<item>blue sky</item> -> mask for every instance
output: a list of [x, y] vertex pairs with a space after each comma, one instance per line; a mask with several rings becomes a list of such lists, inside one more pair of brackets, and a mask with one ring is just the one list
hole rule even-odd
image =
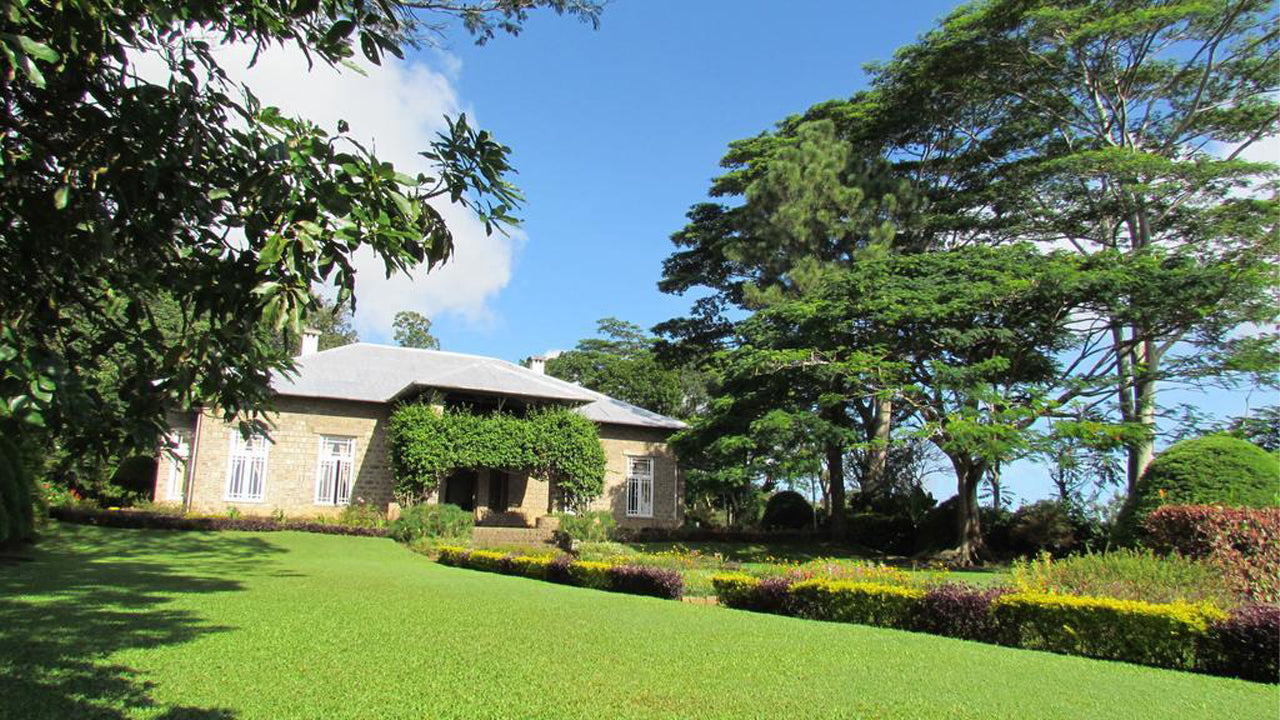
[[519, 38], [501, 37], [477, 48], [455, 36], [448, 50], [462, 62], [455, 85], [485, 127], [513, 148], [518, 184], [529, 199], [523, 214], [528, 239], [515, 255], [510, 283], [491, 300], [492, 316], [487, 323], [454, 312], [435, 319], [444, 348], [514, 359], [549, 349], [571, 347], [579, 338], [592, 334], [597, 318], [615, 316], [648, 326], [685, 312], [689, 301], [657, 292], [662, 260], [671, 252], [670, 234], [683, 226], [687, 207], [703, 199], [729, 141], [770, 129], [776, 121], [826, 99], [848, 96], [865, 85], [863, 63], [890, 58], [895, 48], [913, 39], [956, 3], [946, 2], [676, 2], [668, 0], [619, 0], [608, 6], [598, 32], [567, 18], [537, 13]]
[[[889, 60], [895, 49], [915, 39], [959, 3], [934, 0], [765, 2], [758, 0], [613, 0], [596, 31], [569, 18], [536, 12], [520, 37], [501, 36], [479, 48], [454, 31], [444, 47], [424, 49], [403, 62], [371, 69], [367, 78], [314, 71], [300, 85], [301, 59], [277, 56], [244, 76], [267, 100], [329, 125], [341, 116], [398, 165], [411, 167], [446, 113], [465, 112], [514, 150], [515, 180], [527, 197], [523, 228], [510, 238], [487, 238], [464, 218], [456, 218], [458, 259], [444, 269], [385, 282], [368, 262], [357, 285], [356, 327], [364, 341], [390, 342], [390, 318], [397, 309], [415, 309], [431, 316], [444, 349], [511, 359], [571, 346], [592, 333], [598, 318], [612, 315], [648, 327], [687, 311], [689, 299], [663, 295], [655, 287], [674, 232], [682, 227], [687, 207], [703, 200], [728, 142], [770, 129], [779, 120], [824, 100], [848, 96], [865, 86], [864, 63]], [[1195, 403], [1211, 413], [1230, 416], [1277, 400], [1266, 393], [1192, 392], [1166, 392], [1165, 403]], [[1043, 470], [1025, 461], [1007, 469], [1006, 479], [1021, 499], [1037, 499], [1051, 490]], [[954, 492], [954, 480], [944, 472], [931, 485], [940, 500]]]

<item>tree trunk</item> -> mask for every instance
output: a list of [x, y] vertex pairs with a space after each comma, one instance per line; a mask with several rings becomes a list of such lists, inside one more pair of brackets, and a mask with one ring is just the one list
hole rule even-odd
[[997, 462], [992, 465], [989, 480], [992, 490], [992, 508], [998, 512], [1001, 508], [1002, 501], [1001, 492], [1001, 464]]
[[868, 461], [863, 484], [863, 493], [870, 495], [880, 495], [885, 492], [892, 413], [892, 401], [888, 399], [881, 399], [876, 401], [876, 409], [869, 433], [871, 444], [868, 454]]
[[986, 462], [962, 457], [951, 457], [952, 463], [957, 475], [958, 487], [957, 499], [958, 563], [965, 566], [975, 564], [986, 556], [986, 549], [981, 535], [980, 512], [978, 497], [978, 490], [986, 470]]
[[843, 457], [843, 447], [838, 443], [829, 443], [826, 448], [826, 457], [828, 473], [829, 522], [828, 529], [830, 537], [835, 540], [843, 540], [846, 532], [846, 515], [845, 511], [846, 499], [844, 480]]
[[1161, 357], [1155, 342], [1148, 340], [1142, 342], [1132, 364], [1128, 368], [1129, 381], [1126, 387], [1122, 387], [1121, 408], [1122, 419], [1126, 422], [1138, 424], [1144, 431], [1141, 437], [1127, 443], [1127, 490], [1130, 495], [1134, 493], [1139, 479], [1154, 457], [1157, 403], [1156, 396], [1156, 385]]

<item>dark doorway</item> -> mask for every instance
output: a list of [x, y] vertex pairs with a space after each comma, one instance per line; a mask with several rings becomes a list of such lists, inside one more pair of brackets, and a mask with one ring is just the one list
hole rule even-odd
[[446, 481], [444, 500], [446, 504], [456, 505], [464, 510], [471, 511], [475, 510], [475, 498], [477, 474], [475, 470], [465, 469], [460, 469], [453, 472]]
[[490, 509], [500, 512], [505, 512], [509, 507], [509, 488], [508, 473], [497, 470], [489, 470], [490, 479], [489, 483], [488, 504]]

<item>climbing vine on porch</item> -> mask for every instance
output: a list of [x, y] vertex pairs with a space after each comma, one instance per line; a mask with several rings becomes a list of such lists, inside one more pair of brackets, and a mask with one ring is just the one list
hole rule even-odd
[[410, 502], [421, 500], [439, 487], [441, 481], [456, 469], [496, 468], [526, 472], [555, 480], [569, 505], [582, 505], [603, 493], [605, 458], [594, 423], [570, 410], [561, 408], [531, 410], [524, 418], [502, 412], [482, 415], [460, 410], [442, 410], [424, 403], [402, 405], [392, 413], [389, 426], [391, 456], [396, 483], [396, 496]]

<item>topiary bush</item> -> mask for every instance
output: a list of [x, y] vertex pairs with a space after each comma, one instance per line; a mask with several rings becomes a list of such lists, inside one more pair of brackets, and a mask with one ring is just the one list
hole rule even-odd
[[790, 588], [790, 595], [797, 614], [806, 618], [910, 630], [925, 592], [920, 588], [818, 579], [794, 583]]
[[474, 514], [455, 505], [422, 503], [404, 509], [399, 518], [390, 525], [387, 534], [398, 541], [408, 543], [427, 538], [453, 538], [469, 536], [474, 525]]
[[1177, 442], [1157, 455], [1139, 479], [1118, 520], [1118, 539], [1123, 542], [1131, 542], [1142, 537], [1142, 523], [1153, 510], [1162, 505], [1173, 504], [1263, 507], [1280, 505], [1280, 458], [1244, 440], [1226, 435], [1209, 435]]
[[777, 492], [767, 501], [761, 523], [763, 528], [767, 530], [781, 529], [788, 530], [797, 530], [814, 527], [814, 508], [800, 493], [790, 490]]

